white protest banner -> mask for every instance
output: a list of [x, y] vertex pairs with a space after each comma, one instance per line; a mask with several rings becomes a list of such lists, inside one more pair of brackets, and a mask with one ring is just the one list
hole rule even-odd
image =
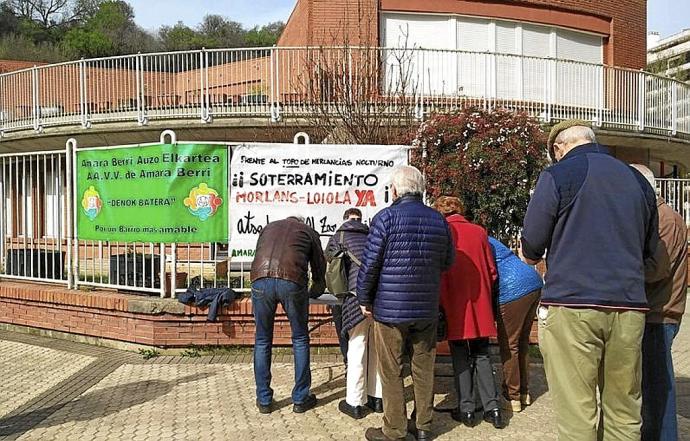
[[230, 246], [232, 259], [236, 262], [250, 262], [253, 258], [258, 235], [267, 223], [298, 214], [304, 216], [307, 223], [320, 234], [324, 245], [341, 223], [344, 211], [350, 208], [359, 208], [362, 212], [364, 221], [368, 223], [379, 210], [393, 203], [389, 186], [391, 172], [398, 166], [408, 164], [408, 148], [403, 146], [341, 145], [258, 144], [246, 144], [233, 147], [231, 166], [231, 190], [230, 209], [231, 223]]

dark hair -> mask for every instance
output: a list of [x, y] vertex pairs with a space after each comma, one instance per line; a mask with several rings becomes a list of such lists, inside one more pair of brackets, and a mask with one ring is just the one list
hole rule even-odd
[[351, 208], [347, 210], [346, 210], [343, 216], [343, 220], [346, 220], [352, 216], [356, 216], [360, 218], [361, 220], [362, 216], [362, 211], [356, 208]]

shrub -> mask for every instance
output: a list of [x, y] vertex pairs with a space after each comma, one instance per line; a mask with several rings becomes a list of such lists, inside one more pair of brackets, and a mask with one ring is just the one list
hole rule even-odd
[[426, 175], [429, 200], [433, 200], [442, 195], [457, 196], [464, 202], [467, 218], [485, 227], [493, 235], [502, 241], [509, 242], [519, 233], [530, 197], [530, 193], [540, 172], [546, 164], [546, 135], [537, 120], [524, 113], [516, 113], [503, 109], [485, 110], [474, 106], [448, 114], [436, 114], [420, 125], [414, 137], [413, 144], [418, 148], [413, 151], [412, 162]]

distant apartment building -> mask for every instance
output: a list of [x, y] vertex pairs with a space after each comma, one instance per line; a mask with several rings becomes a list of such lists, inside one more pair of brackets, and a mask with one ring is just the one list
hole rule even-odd
[[647, 61], [649, 71], [680, 80], [686, 82], [690, 82], [690, 28], [662, 39], [658, 32], [650, 32], [648, 36]]

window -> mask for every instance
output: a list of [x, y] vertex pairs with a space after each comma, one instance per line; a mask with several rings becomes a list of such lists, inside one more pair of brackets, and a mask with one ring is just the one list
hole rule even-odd
[[[453, 54], [445, 52], [436, 52], [388, 51], [384, 56], [384, 63], [386, 67], [386, 88], [389, 93], [397, 94], [403, 92], [408, 95], [412, 95], [422, 91], [428, 94], [454, 94], [457, 89], [457, 68]], [[416, 16], [412, 21], [407, 14], [392, 14], [385, 17], [382, 28], [384, 46], [394, 48], [455, 49], [455, 31], [447, 17], [439, 16]]]
[[[552, 58], [597, 64], [603, 63], [603, 38], [598, 35], [536, 24], [471, 17], [411, 14], [382, 14], [382, 46], [450, 50], [446, 52], [427, 52], [414, 54], [409, 62], [417, 89], [421, 86], [424, 94], [453, 95], [541, 101], [547, 99], [568, 105], [596, 105], [599, 89], [596, 84], [598, 77], [597, 67], [559, 61], [556, 66], [543, 58]], [[396, 69], [400, 72], [400, 61], [393, 63], [387, 60], [387, 68], [392, 72]], [[573, 82], [589, 84], [586, 88], [572, 86]], [[502, 54], [488, 57], [482, 53]], [[533, 58], [514, 57], [509, 55], [520, 55]], [[457, 53], [453, 50], [465, 51], [473, 53]], [[548, 86], [550, 95], [545, 94]]]
[[557, 36], [556, 47], [556, 58], [564, 60], [572, 60], [597, 64], [602, 63], [602, 37], [563, 29], [556, 29]]

